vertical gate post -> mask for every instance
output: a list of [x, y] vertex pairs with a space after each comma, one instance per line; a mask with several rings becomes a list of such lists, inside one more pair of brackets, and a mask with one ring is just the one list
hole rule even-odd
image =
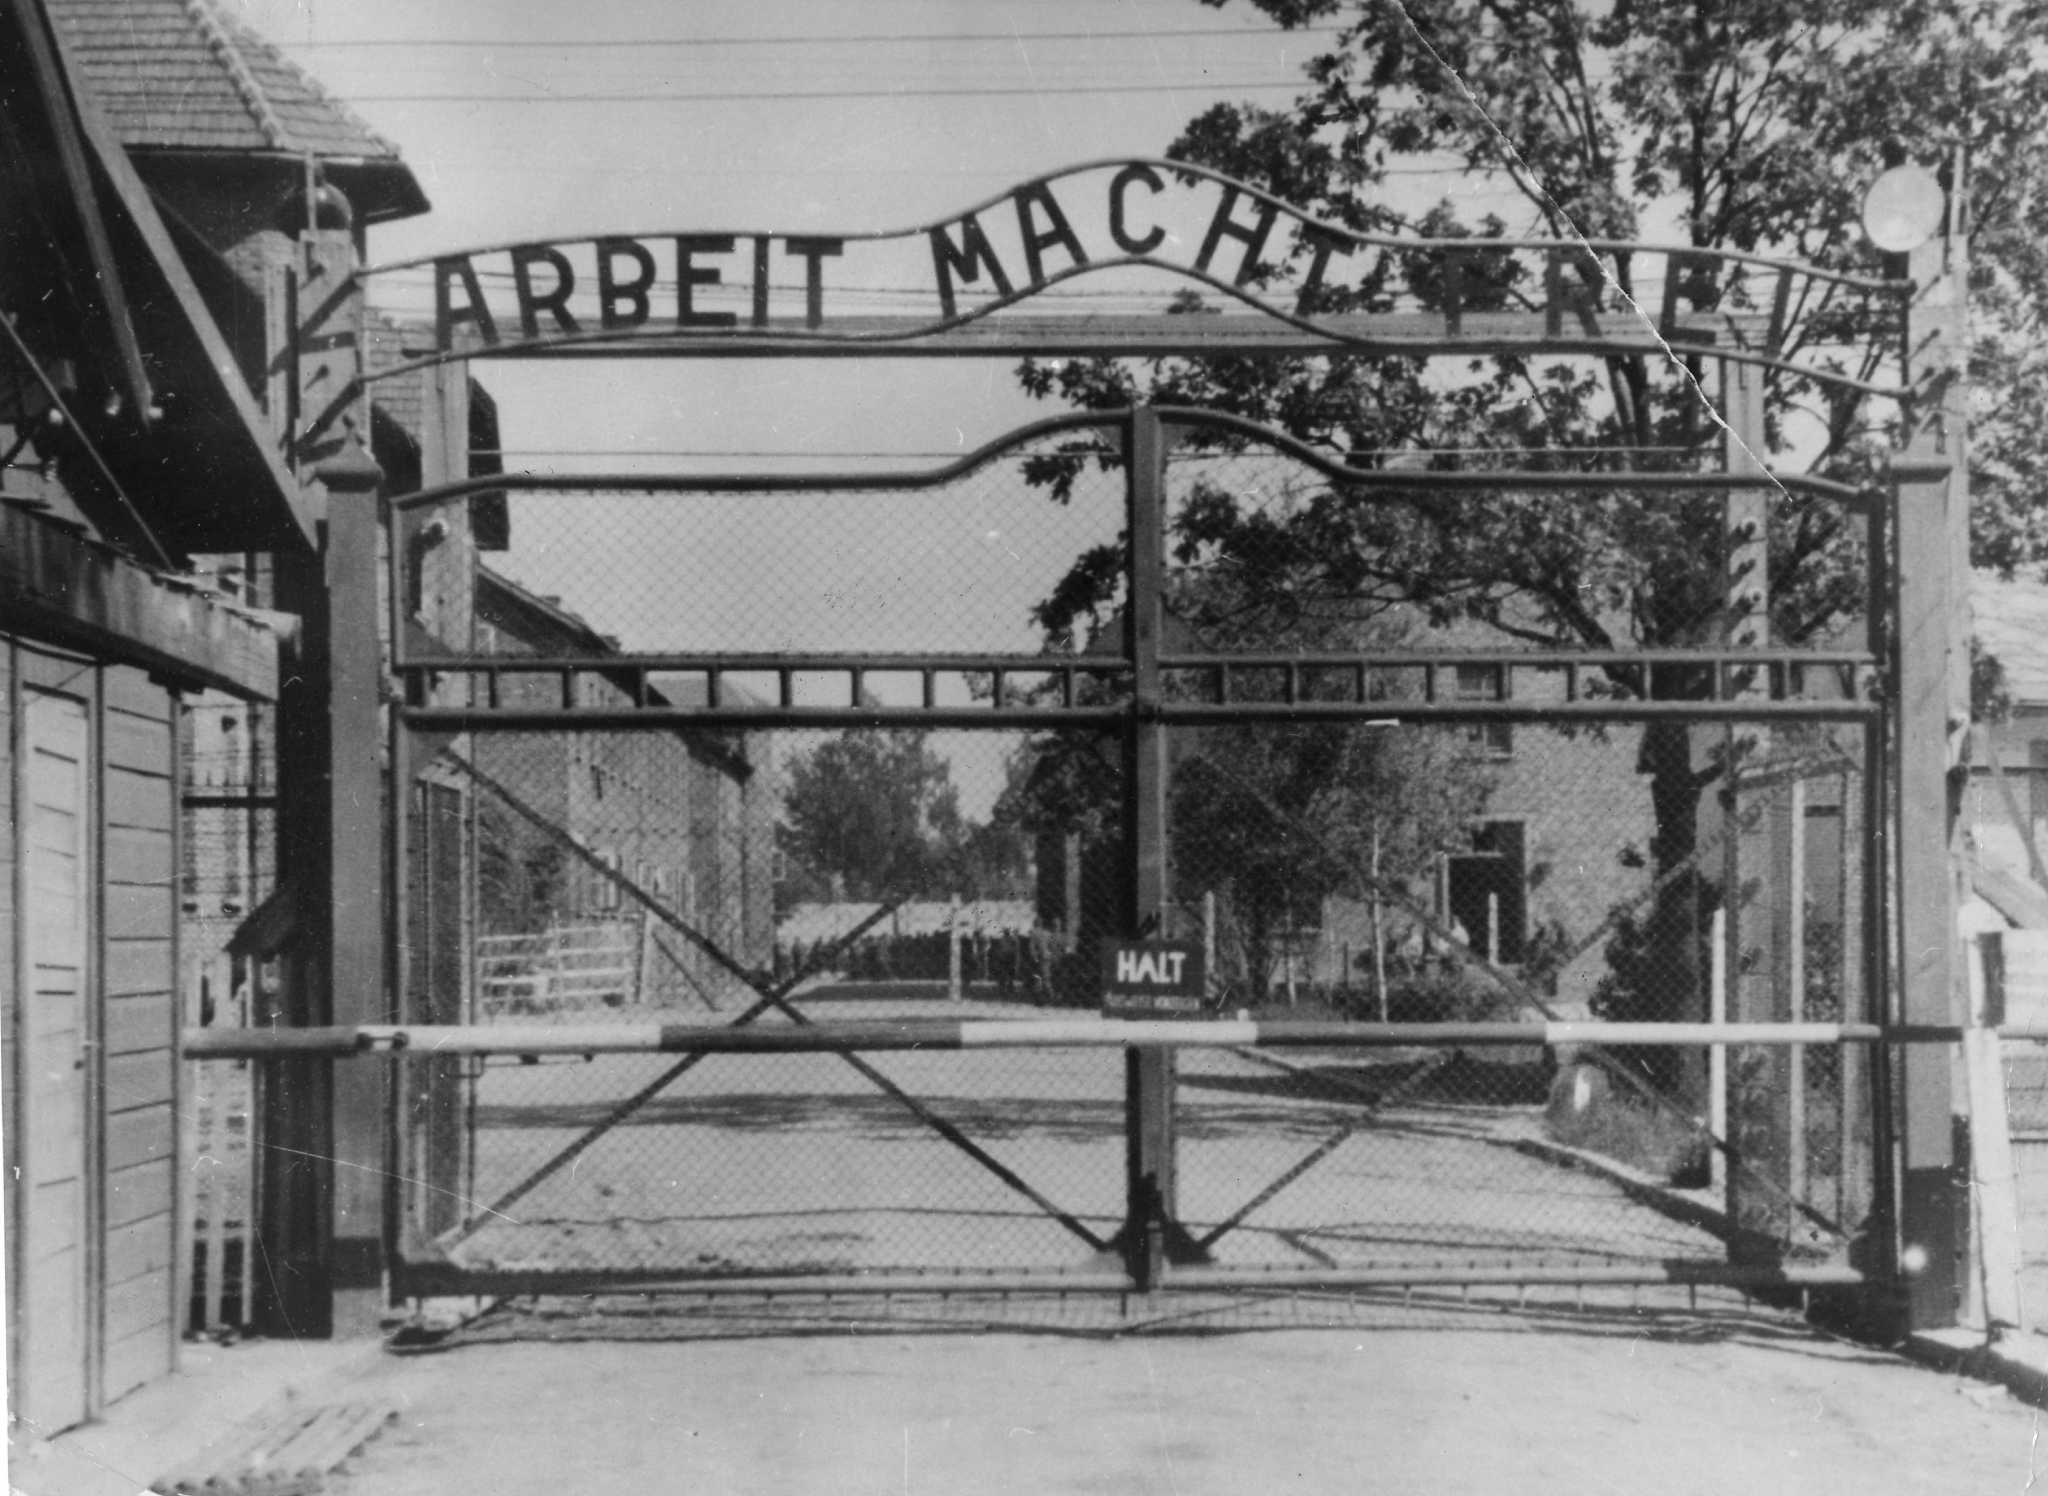
[[[1896, 1016], [1904, 1024], [1952, 1025], [1964, 1021], [1957, 865], [1951, 851], [1970, 716], [1968, 545], [1966, 257], [1961, 236], [1929, 243], [1913, 253], [1915, 377], [1934, 391], [1904, 458], [1894, 464], [1897, 710], [1896, 782], [1899, 993]], [[1969, 1257], [1967, 1179], [1958, 1172], [1958, 1112], [1947, 1045], [1907, 1045], [1899, 1053], [1899, 1237], [1909, 1329], [1938, 1328], [1955, 1324]]]
[[[369, 452], [370, 429], [360, 373], [363, 316], [355, 236], [346, 202], [331, 189], [309, 190], [309, 226], [300, 239], [288, 295], [297, 309], [289, 330], [291, 456], [302, 484], [314, 493], [322, 519], [320, 556], [279, 562], [280, 604], [305, 620], [279, 707], [279, 856], [295, 898], [289, 1019], [296, 1024], [380, 1022], [386, 1019], [386, 888], [381, 754], [382, 666], [377, 598], [380, 472]], [[264, 1249], [286, 1266], [272, 1275], [271, 1328], [318, 1337], [334, 1332], [336, 1289], [377, 1288], [383, 1264], [385, 1077], [380, 1067], [311, 1059], [278, 1066], [266, 1080], [265, 1126], [274, 1129], [280, 1165], [265, 1164]]]
[[[1159, 718], [1161, 684], [1158, 660], [1163, 624], [1164, 507], [1166, 446], [1158, 413], [1142, 407], [1132, 412], [1126, 457], [1129, 563], [1125, 648], [1133, 666], [1132, 709], [1124, 730], [1126, 886], [1124, 924], [1126, 935], [1163, 934], [1168, 905], [1166, 731]], [[1155, 1286], [1168, 1253], [1168, 1232], [1175, 1230], [1176, 1196], [1174, 1114], [1176, 1054], [1164, 1046], [1135, 1046], [1125, 1049], [1127, 1216], [1119, 1241], [1130, 1276], [1142, 1292]]]
[[[1785, 787], [1776, 783], [1769, 728], [1753, 722], [1734, 724], [1727, 738], [1723, 908], [1726, 915], [1723, 960], [1730, 1019], [1738, 1023], [1787, 1022], [1797, 997], [1788, 990], [1785, 905], [1798, 891], [1787, 888], [1781, 851], [1786, 842]], [[1792, 1154], [1789, 1051], [1770, 1046], [1760, 1051], [1733, 1050], [1723, 1074], [1726, 1139], [1736, 1162], [1782, 1183], [1788, 1182]], [[1726, 641], [1734, 649], [1765, 649], [1771, 642], [1769, 575], [1769, 495], [1759, 488], [1731, 490], [1725, 502], [1727, 605]], [[1768, 439], [1762, 369], [1724, 360], [1722, 391], [1728, 429], [1725, 465], [1730, 474], [1752, 476], [1764, 473]], [[1766, 1240], [1777, 1240], [1785, 1226], [1779, 1200], [1746, 1187], [1744, 1168], [1726, 1170], [1727, 1207], [1731, 1220]], [[1767, 699], [1770, 689], [1759, 668], [1748, 667], [1734, 683], [1739, 697]]]
[[[1949, 756], [1948, 639], [1949, 570], [1946, 545], [1949, 466], [1918, 454], [1895, 465], [1898, 713], [1895, 755], [1899, 969], [1895, 1021], [1907, 1024], [1951, 1024], [1959, 1021], [1955, 874], [1950, 854]], [[1939, 1328], [1956, 1322], [1965, 1213], [1958, 1198], [1950, 1057], [1944, 1045], [1906, 1045], [1897, 1052], [1899, 1114], [1894, 1122], [1900, 1164], [1898, 1233], [1909, 1329]]]

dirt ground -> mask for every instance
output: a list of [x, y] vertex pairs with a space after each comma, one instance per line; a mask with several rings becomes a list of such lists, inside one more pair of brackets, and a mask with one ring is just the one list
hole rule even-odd
[[329, 1485], [333, 1496], [440, 1496], [448, 1491], [638, 1493], [1121, 1493], [1190, 1496], [1279, 1492], [1513, 1492], [1520, 1496], [1594, 1496], [1615, 1491], [1707, 1496], [1972, 1496], [2029, 1492], [2048, 1477], [2037, 1412], [1995, 1389], [1827, 1338], [1770, 1313], [1511, 1312], [1388, 1307], [1337, 1326], [1110, 1339], [1066, 1334], [769, 1335], [756, 1338], [482, 1343], [382, 1364], [373, 1383], [400, 1402], [403, 1416]]
[[[2037, 1475], [2037, 1414], [1998, 1391], [1831, 1339], [1773, 1311], [1669, 1292], [1645, 1314], [1640, 1296], [1506, 1308], [1447, 1297], [1113, 1302], [1071, 1296], [972, 1308], [868, 1301], [793, 1312], [660, 1302], [564, 1303], [488, 1316], [431, 1353], [385, 1361], [374, 1378], [404, 1412], [329, 1488], [338, 1496], [439, 1496], [439, 1492], [1046, 1493], [1486, 1492], [1959, 1496], [2029, 1490]], [[710, 1060], [454, 1245], [472, 1265], [834, 1271], [1060, 1267], [1086, 1258], [1081, 1242], [826, 1055]], [[1182, 1219], [1201, 1229], [1262, 1201], [1216, 1248], [1224, 1265], [1636, 1265], [1726, 1259], [1720, 1241], [1636, 1204], [1599, 1176], [1528, 1156], [1515, 1143], [1539, 1122], [1540, 1096], [1481, 1086], [1471, 1096], [1415, 1094], [1360, 1128], [1357, 1100], [1294, 1087], [1240, 1056], [1184, 1055], [1179, 1108]], [[887, 1055], [887, 1072], [1103, 1236], [1121, 1209], [1121, 1068], [1110, 1052]], [[494, 1069], [481, 1086], [475, 1198], [496, 1200], [659, 1072], [663, 1059]], [[1272, 1199], [1260, 1192], [1326, 1141], [1322, 1163]]]

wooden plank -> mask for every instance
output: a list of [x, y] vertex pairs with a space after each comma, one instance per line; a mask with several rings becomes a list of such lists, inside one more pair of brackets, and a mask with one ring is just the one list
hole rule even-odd
[[[164, 1324], [170, 1317], [169, 1266], [165, 1264], [154, 1270], [133, 1276], [118, 1284], [110, 1282], [105, 1289], [105, 1342], [110, 1344], [149, 1327]], [[156, 1232], [168, 1249], [171, 1235], [169, 1215], [154, 1218]]]
[[161, 992], [111, 997], [105, 1005], [102, 1035], [103, 1050], [110, 1056], [149, 1051], [169, 1051], [174, 1041], [172, 1000], [168, 992]]
[[38, 1107], [28, 1130], [28, 1146], [22, 1161], [31, 1179], [43, 1184], [82, 1178], [83, 1122], [82, 1109], [64, 1106]]
[[32, 1268], [35, 1263], [73, 1256], [78, 1252], [83, 1228], [83, 1196], [75, 1180], [61, 1179], [39, 1184], [30, 1192], [29, 1209], [35, 1214], [36, 1236], [29, 1244], [26, 1256]]
[[104, 856], [109, 872], [124, 882], [147, 884], [167, 884], [172, 878], [172, 836], [162, 828], [110, 827], [104, 833]]
[[106, 667], [102, 679], [102, 700], [109, 713], [117, 712], [133, 718], [168, 724], [172, 715], [171, 694], [144, 671], [129, 665], [114, 664]]
[[121, 1113], [108, 1119], [106, 1137], [106, 1166], [110, 1171], [171, 1157], [176, 1134], [172, 1108], [167, 1104], [144, 1107]]
[[173, 1368], [175, 1335], [167, 1306], [161, 1321], [141, 1327], [122, 1339], [107, 1345], [102, 1362], [103, 1397], [110, 1402], [146, 1383], [167, 1375]]
[[174, 1037], [169, 992], [145, 992], [106, 1000], [106, 1018], [100, 1030], [100, 1047], [110, 1055], [132, 1055], [136, 1053], [170, 1053]]
[[159, 776], [168, 776], [172, 762], [171, 728], [167, 722], [115, 710], [110, 704], [102, 717], [103, 760], [109, 765]]
[[174, 933], [173, 890], [168, 883], [146, 886], [109, 883], [104, 890], [104, 932], [107, 940], [170, 938]]
[[159, 1279], [174, 1266], [175, 1256], [171, 1216], [164, 1214], [145, 1217], [107, 1232], [103, 1262], [106, 1281], [111, 1288], [153, 1274]]
[[170, 1101], [172, 1097], [171, 1059], [167, 1050], [109, 1057], [105, 1064], [104, 1098], [107, 1111], [111, 1114]]
[[106, 1183], [106, 1221], [109, 1230], [171, 1210], [173, 1186], [172, 1171], [168, 1161], [155, 1161], [109, 1172]]
[[127, 937], [107, 941], [103, 949], [103, 985], [110, 998], [169, 992], [176, 986], [172, 939], [163, 936], [145, 938]]
[[156, 829], [168, 832], [173, 824], [174, 808], [171, 779], [166, 774], [144, 774], [128, 768], [109, 767], [103, 781], [104, 817], [108, 825]]

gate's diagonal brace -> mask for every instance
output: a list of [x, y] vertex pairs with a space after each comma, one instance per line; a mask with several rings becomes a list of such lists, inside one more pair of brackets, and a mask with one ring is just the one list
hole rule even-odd
[[[1297, 827], [1353, 872], [1361, 886], [1369, 888], [1435, 932], [1461, 964], [1490, 978], [1506, 993], [1551, 1018], [1557, 1017], [1553, 1008], [1521, 978], [1480, 957], [1404, 889], [1381, 881], [1336, 848], [1308, 821], [1279, 807], [1264, 791], [1226, 769], [1212, 764], [1210, 768], [1253, 797], [1275, 820]], [[1848, 1242], [1853, 1233], [1740, 1157], [1730, 1143], [1677, 1106], [1629, 1066], [1597, 1046], [1586, 1049], [1585, 1058], [1661, 1112], [1692, 1129], [1727, 1160], [1728, 1167], [1839, 1241]], [[1687, 865], [1683, 863], [1666, 872], [1666, 879], [1674, 876]], [[1649, 892], [1650, 896], [1664, 886], [1662, 879]]]
[[[618, 1105], [612, 1112], [509, 1189], [483, 1211], [473, 1215], [443, 1242], [444, 1248], [452, 1248], [474, 1234], [486, 1221], [503, 1215], [513, 1205], [581, 1155], [677, 1079], [708, 1057], [708, 1052], [702, 1051], [685, 1056], [651, 1083]], [[795, 1013], [786, 1003], [787, 994], [821, 967], [823, 958], [833, 957], [897, 907], [888, 904], [821, 951], [779, 987], [763, 994], [727, 1026], [737, 1028], [748, 1025], [774, 1006]]]
[[[867, 1061], [852, 1052], [841, 1052], [841, 1057], [879, 1089], [906, 1107], [917, 1119], [992, 1173], [995, 1177], [1038, 1207], [1042, 1212], [1098, 1252], [1107, 1249], [1107, 1241], [1071, 1213], [1061, 1209], [949, 1121], [935, 1113]], [[807, 1025], [812, 1021], [788, 1009], [799, 1023]]]
[[[1359, 1132], [1376, 1125], [1379, 1113], [1413, 1093], [1455, 1055], [1457, 1050], [1446, 1050], [1426, 1061], [1417, 1071], [1386, 1093], [1369, 1097], [1366, 1112], [1331, 1135], [1201, 1238], [1196, 1243], [1204, 1252]], [[1300, 1075], [1303, 1070], [1255, 1048], [1233, 1051], [1241, 1056], [1292, 1075]], [[1317, 1077], [1320, 1082], [1351, 1090], [1358, 1089], [1348, 1083]]]
[[1361, 1121], [1346, 1126], [1317, 1146], [1238, 1209], [1197, 1240], [1197, 1245], [1205, 1254], [1222, 1238], [1369, 1124]]
[[[612, 883], [750, 988], [761, 991], [758, 974], [746, 968], [709, 937], [685, 921], [619, 869], [610, 866], [542, 812], [527, 804], [513, 790], [451, 748], [443, 750], [440, 756], [480, 786], [497, 796], [505, 805], [601, 877]], [[898, 906], [901, 899], [878, 910], [826, 950], [832, 956]], [[814, 959], [801, 975], [817, 969], [820, 963]], [[800, 976], [784, 985], [792, 988]]]
[[[897, 908], [901, 901], [885, 904], [838, 939], [814, 952], [810, 960], [777, 987], [763, 991], [756, 977], [714, 941], [685, 922], [617, 869], [610, 867], [541, 812], [526, 804], [516, 793], [451, 748], [441, 756], [602, 877], [612, 880], [665, 924], [674, 929], [759, 996], [758, 1000], [733, 1019], [729, 1027], [744, 1027], [774, 1007], [802, 1019], [786, 1000], [790, 992]], [[699, 1053], [687, 1056], [623, 1102], [591, 1128], [506, 1191], [487, 1208], [472, 1215], [443, 1242], [444, 1249], [457, 1246], [577, 1158], [707, 1056]]]
[[[777, 987], [764, 990], [757, 978], [713, 941], [669, 911], [626, 875], [611, 867], [493, 777], [450, 748], [443, 757], [602, 876], [613, 881], [761, 997], [729, 1025], [743, 1027], [773, 1007], [801, 1026], [813, 1021], [788, 1001], [789, 994], [799, 983], [845, 949], [902, 903], [900, 898], [880, 908], [806, 962], [802, 970]], [[871, 1083], [1094, 1250], [1105, 1250], [1107, 1243], [1076, 1216], [1053, 1203], [950, 1122], [937, 1115], [859, 1055], [844, 1051], [840, 1057]], [[701, 1054], [688, 1056], [616, 1108], [591, 1129], [504, 1194], [485, 1211], [470, 1218], [447, 1245], [457, 1245], [583, 1153], [705, 1057]]]

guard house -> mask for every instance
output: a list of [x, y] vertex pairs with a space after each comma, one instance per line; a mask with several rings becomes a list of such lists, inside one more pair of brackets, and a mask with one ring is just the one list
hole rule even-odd
[[[192, 908], [196, 818], [229, 816], [267, 837], [280, 780], [319, 780], [320, 738], [302, 741], [297, 774], [272, 768], [249, 803], [192, 810], [194, 713], [214, 712], [269, 732], [322, 712], [320, 492], [293, 469], [272, 377], [274, 282], [308, 220], [309, 173], [351, 195], [356, 226], [425, 210], [425, 197], [392, 151], [275, 53], [199, 0], [23, 0], [0, 9], [0, 734], [0, 860], [0, 989], [4, 989], [9, 1398], [27, 1436], [48, 1437], [172, 1368], [185, 1324], [190, 1208], [181, 1162], [191, 1072], [175, 1059], [178, 1028], [198, 1020], [199, 989], [182, 976], [240, 913]], [[281, 650], [313, 688], [298, 705], [277, 702]]]

